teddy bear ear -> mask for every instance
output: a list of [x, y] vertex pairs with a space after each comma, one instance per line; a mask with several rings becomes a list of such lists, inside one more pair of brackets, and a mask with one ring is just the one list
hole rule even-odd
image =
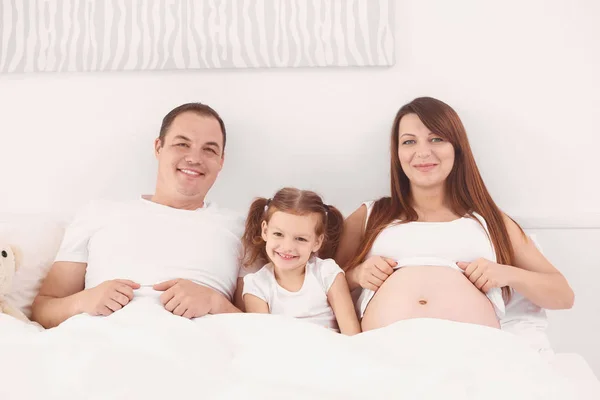
[[12, 251], [14, 255], [15, 261], [15, 270], [19, 268], [20, 264], [20, 262], [22, 259], [22, 254], [19, 248], [18, 248], [14, 246], [10, 246], [10, 248]]

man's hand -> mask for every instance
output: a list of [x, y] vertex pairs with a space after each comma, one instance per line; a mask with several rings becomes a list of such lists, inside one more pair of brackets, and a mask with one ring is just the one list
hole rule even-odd
[[117, 279], [116, 280], [106, 281], [95, 287], [84, 291], [81, 294], [80, 307], [82, 312], [96, 316], [107, 316], [119, 310], [130, 302], [134, 296], [133, 290], [141, 286], [137, 283], [129, 280]]
[[168, 311], [176, 315], [185, 317], [189, 319], [203, 316], [210, 313], [214, 313], [215, 305], [221, 295], [212, 289], [183, 279], [175, 279], [157, 284], [153, 286], [154, 290], [165, 292], [160, 297], [161, 302]]

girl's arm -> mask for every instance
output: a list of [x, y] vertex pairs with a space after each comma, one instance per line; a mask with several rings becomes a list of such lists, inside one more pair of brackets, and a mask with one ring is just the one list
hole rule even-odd
[[515, 268], [510, 268], [508, 285], [542, 308], [553, 309], [562, 309], [571, 308], [574, 303], [574, 293], [564, 276], [554, 267], [538, 249], [533, 242], [525, 236], [513, 220], [504, 214], [504, 219], [515, 256]]
[[347, 282], [344, 274], [339, 273], [336, 277], [327, 294], [328, 300], [332, 308], [338, 323], [341, 333], [347, 335], [354, 335], [361, 332], [361, 328], [354, 307]]
[[246, 313], [265, 313], [269, 314], [270, 313], [268, 305], [265, 301], [251, 294], [246, 293], [243, 297], [245, 308]]

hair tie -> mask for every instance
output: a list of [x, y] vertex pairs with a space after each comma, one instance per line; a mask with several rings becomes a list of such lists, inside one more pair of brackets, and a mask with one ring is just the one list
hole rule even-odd
[[271, 201], [271, 199], [267, 199], [267, 201], [264, 207], [264, 212], [267, 212], [269, 205]]
[[325, 213], [326, 217], [328, 216], [329, 208], [330, 207], [326, 204], [323, 204], [323, 205], [325, 209]]

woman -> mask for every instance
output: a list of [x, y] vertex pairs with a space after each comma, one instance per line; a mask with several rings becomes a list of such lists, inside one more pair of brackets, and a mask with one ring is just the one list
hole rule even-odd
[[391, 138], [391, 196], [365, 203], [347, 218], [336, 260], [345, 270], [350, 289], [359, 295], [357, 307], [363, 330], [376, 329], [404, 319], [424, 317], [445, 319], [497, 327], [506, 301], [510, 298], [509, 286], [542, 308], [560, 309], [573, 307], [574, 295], [565, 278], [537, 249], [516, 222], [499, 210], [486, 189], [477, 167], [461, 120], [452, 108], [439, 100], [423, 97], [414, 100], [399, 110], [394, 121]]

